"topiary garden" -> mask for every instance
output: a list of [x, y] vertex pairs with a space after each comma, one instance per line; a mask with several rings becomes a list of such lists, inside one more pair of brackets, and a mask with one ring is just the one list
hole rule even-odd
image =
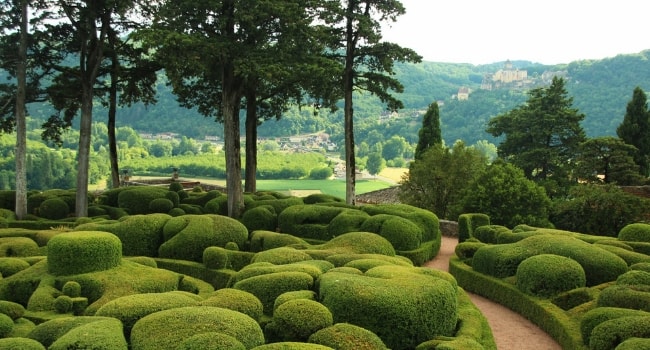
[[[485, 318], [471, 302], [464, 290], [475, 292], [507, 306], [538, 324], [566, 349], [638, 349], [648, 345], [647, 325], [650, 313], [650, 225], [636, 223], [623, 229], [617, 238], [520, 225], [514, 228], [492, 225], [485, 214], [463, 214], [459, 219], [459, 243], [448, 273], [421, 267], [438, 253], [442, 239], [437, 216], [428, 211], [406, 205], [371, 205], [352, 207], [330, 196], [289, 197], [271, 191], [245, 195], [245, 211], [239, 221], [223, 215], [225, 196], [217, 191], [185, 190], [171, 187], [126, 187], [107, 191], [94, 198], [87, 218], [74, 218], [51, 208], [55, 199], [70, 203], [70, 191], [37, 192], [30, 208], [30, 220], [16, 221], [9, 208], [1, 209], [4, 226], [0, 231], [0, 347], [32, 349], [206, 349], [496, 349], [494, 339]], [[60, 218], [38, 215], [49, 210]]]

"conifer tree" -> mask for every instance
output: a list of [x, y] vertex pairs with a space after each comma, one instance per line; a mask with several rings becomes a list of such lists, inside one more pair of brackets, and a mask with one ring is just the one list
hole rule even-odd
[[636, 164], [639, 165], [639, 170], [642, 176], [647, 177], [650, 173], [650, 166], [649, 162], [650, 154], [650, 115], [647, 104], [647, 97], [645, 93], [638, 85], [634, 90], [632, 99], [627, 103], [626, 113], [622, 122], [617, 129], [617, 135], [626, 143], [635, 146], [638, 151], [634, 158]]
[[442, 145], [442, 138], [440, 126], [439, 109], [437, 102], [434, 103], [430, 104], [426, 113], [423, 118], [422, 126], [418, 134], [419, 137], [415, 152], [415, 159], [421, 159], [423, 153], [430, 147], [434, 145]]

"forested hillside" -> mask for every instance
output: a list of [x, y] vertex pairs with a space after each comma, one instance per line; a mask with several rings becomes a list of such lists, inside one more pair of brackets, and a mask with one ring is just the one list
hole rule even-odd
[[[527, 100], [526, 90], [507, 87], [482, 91], [481, 84], [486, 74], [491, 74], [503, 68], [504, 62], [477, 66], [465, 64], [424, 62], [419, 64], [403, 64], [396, 67], [397, 76], [406, 89], [400, 96], [405, 108], [399, 112], [399, 117], [387, 118], [385, 108], [375, 98], [359, 95], [354, 103], [357, 133], [357, 141], [361, 141], [373, 130], [379, 131], [385, 140], [396, 134], [413, 143], [417, 141], [417, 134], [421, 121], [420, 116], [432, 101], [441, 101], [440, 113], [443, 137], [448, 145], [461, 138], [468, 145], [480, 140], [496, 141], [484, 131], [486, 123], [492, 117], [512, 109]], [[525, 61], [512, 61], [513, 67], [520, 70], [526, 70], [529, 78], [539, 78], [547, 71], [562, 72], [566, 75], [568, 91], [574, 99], [574, 106], [586, 115], [583, 126], [588, 136], [615, 135], [616, 128], [622, 120], [627, 102], [631, 99], [633, 89], [638, 85], [645, 91], [650, 91], [650, 49], [637, 54], [623, 55], [601, 60], [578, 61], [558, 66], [546, 66]], [[118, 126], [130, 126], [142, 133], [172, 132], [199, 140], [209, 135], [222, 136], [222, 126], [211, 119], [202, 117], [198, 112], [180, 107], [161, 73], [158, 85], [158, 103], [149, 106], [137, 105], [130, 108], [122, 108], [118, 114]], [[287, 136], [324, 130], [331, 134], [333, 140], [342, 139], [342, 111], [331, 113], [327, 110], [317, 111], [305, 107], [289, 110], [280, 121], [265, 121], [259, 128], [259, 137]], [[28, 112], [35, 118], [46, 118], [50, 112], [47, 106], [31, 105]], [[453, 98], [460, 87], [468, 87], [471, 92], [468, 100], [460, 101]], [[107, 112], [98, 105], [95, 114], [95, 121], [105, 121]]]

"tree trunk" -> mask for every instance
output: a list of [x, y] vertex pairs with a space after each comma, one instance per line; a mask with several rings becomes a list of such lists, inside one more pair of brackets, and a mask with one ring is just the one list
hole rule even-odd
[[79, 138], [79, 146], [77, 156], [77, 177], [75, 213], [76, 217], [87, 217], [88, 209], [88, 191], [89, 169], [89, 162], [91, 139], [92, 111], [92, 104], [93, 92], [92, 85], [95, 81], [82, 81], [82, 95], [80, 127]]
[[353, 103], [352, 99], [353, 95], [354, 79], [354, 54], [356, 43], [354, 37], [354, 31], [352, 15], [354, 12], [354, 1], [348, 1], [348, 10], [346, 30], [346, 52], [343, 82], [344, 86], [344, 122], [345, 144], [346, 182], [346, 203], [352, 205], [356, 205], [356, 198], [355, 189], [356, 183], [355, 146], [353, 124]]
[[255, 96], [248, 96], [247, 99], [245, 129], [246, 127], [246, 140], [245, 163], [245, 192], [252, 193], [256, 192], [256, 182], [257, 160], [257, 126], [256, 100]]
[[[115, 129], [116, 125], [117, 93], [117, 82], [118, 80], [117, 71], [119, 63], [116, 56], [112, 54], [111, 59], [112, 64], [111, 71], [111, 82], [109, 94], [109, 105], [107, 129], [108, 129], [109, 156], [109, 160], [111, 168], [111, 180], [112, 188], [116, 188], [120, 187], [120, 180], [118, 160]], [[115, 49], [115, 45], [113, 43], [113, 53]]]
[[27, 0], [21, 1], [21, 23], [18, 59], [16, 71], [17, 75], [16, 110], [15, 121], [16, 119], [16, 132], [15, 175], [16, 195], [15, 212], [18, 220], [24, 219], [27, 214], [27, 190], [26, 167], [26, 118], [25, 114], [26, 90], [26, 72], [27, 50], [28, 12]]
[[226, 64], [223, 71], [222, 103], [224, 123], [224, 143], [226, 162], [226, 179], [228, 216], [232, 218], [239, 218], [243, 210], [243, 198], [241, 178], [240, 124], [239, 115], [239, 109], [241, 96], [239, 86], [234, 75], [234, 68]]

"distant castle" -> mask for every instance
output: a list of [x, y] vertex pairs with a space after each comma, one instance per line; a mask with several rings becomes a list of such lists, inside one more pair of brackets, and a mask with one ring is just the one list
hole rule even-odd
[[490, 90], [501, 87], [505, 85], [513, 85], [516, 87], [523, 87], [529, 83], [528, 74], [526, 70], [521, 70], [514, 68], [511, 61], [507, 60], [504, 65], [503, 69], [491, 74], [486, 74], [483, 79], [481, 86], [481, 89]]

